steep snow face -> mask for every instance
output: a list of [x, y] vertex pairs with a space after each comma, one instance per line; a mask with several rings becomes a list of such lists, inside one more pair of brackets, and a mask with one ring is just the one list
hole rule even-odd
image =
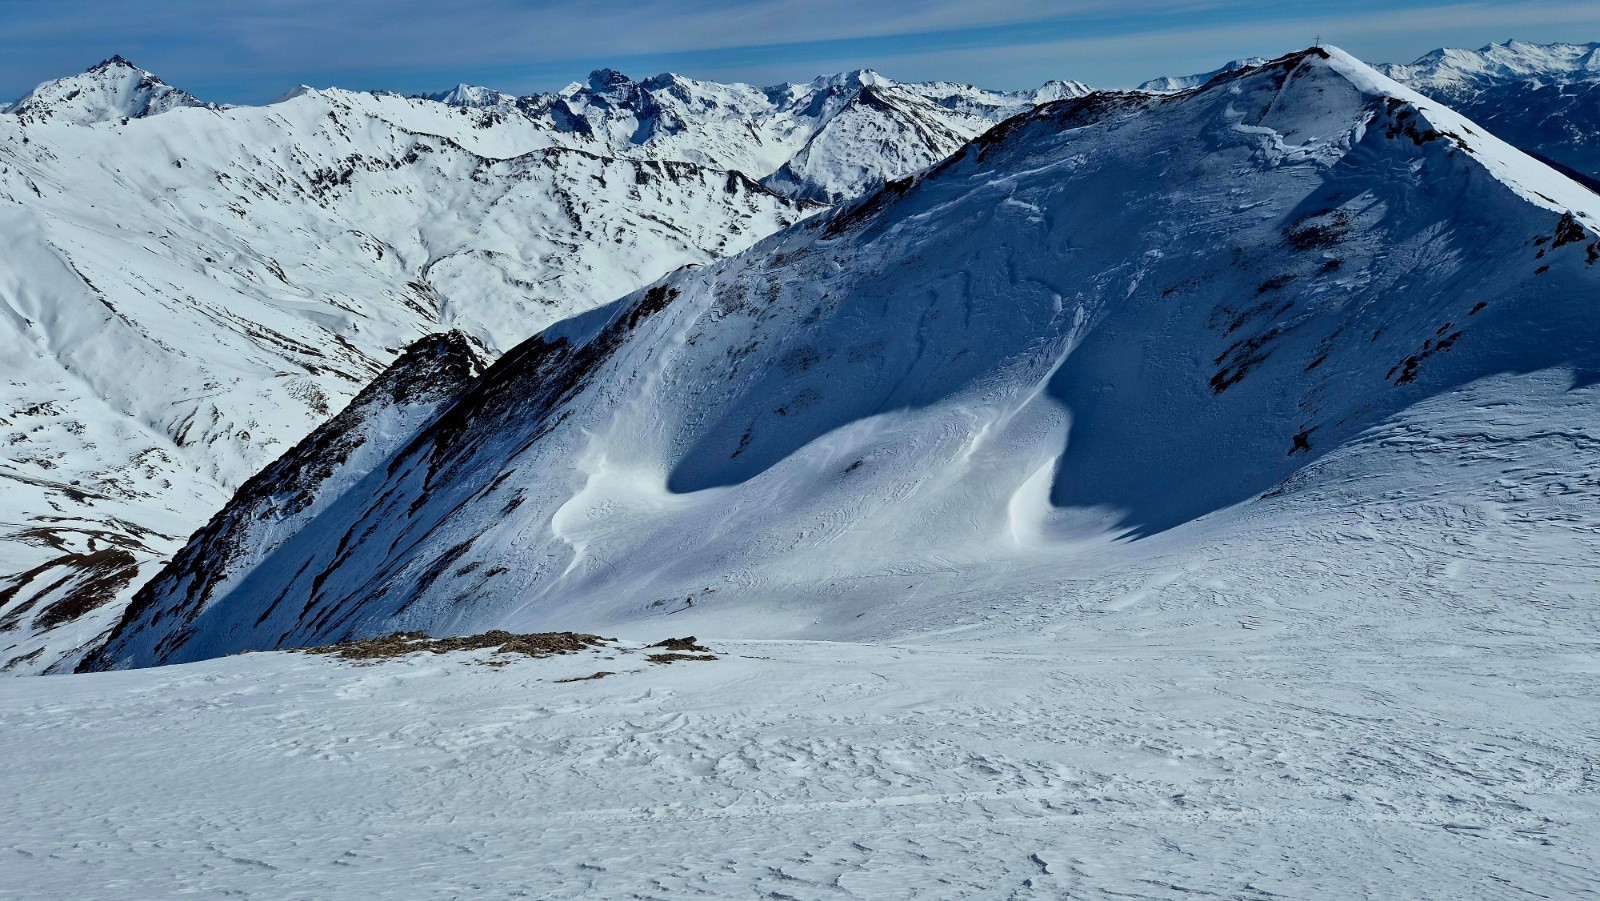
[[496, 353], [564, 317], [614, 299], [675, 269], [733, 253], [819, 208], [774, 194], [740, 174], [677, 162], [618, 160], [551, 146], [502, 158], [478, 152], [536, 144], [542, 134], [528, 119], [487, 131], [457, 108], [396, 97], [309, 90], [265, 108], [175, 109], [160, 115], [88, 126], [60, 117], [0, 116], [0, 311], [0, 440], [10, 449], [0, 467], [0, 667], [24, 657], [12, 672], [47, 666], [60, 641], [40, 643], [60, 618], [37, 619], [58, 591], [62, 565], [80, 574], [91, 561], [110, 622], [137, 582], [130, 567], [163, 560], [245, 480], [339, 409], [413, 341], [429, 333], [459, 328]]
[[827, 201], [856, 196], [888, 180], [909, 175], [943, 159], [967, 141], [1001, 121], [1043, 102], [1089, 93], [1080, 82], [1053, 81], [1032, 92], [994, 92], [947, 82], [900, 84], [867, 69], [818, 78], [809, 83], [760, 88], [743, 84], [717, 84], [666, 73], [638, 82], [615, 70], [603, 69], [557, 93], [519, 98], [466, 85], [431, 98], [466, 107], [490, 110], [488, 123], [521, 116], [549, 131], [553, 140], [612, 156], [676, 159], [744, 172], [792, 195]]
[[1520, 147], [1594, 178], [1600, 177], [1600, 43], [1539, 45], [1516, 40], [1475, 50], [1439, 49], [1408, 65], [1388, 65], [1379, 67], [1385, 74], [1447, 104]]
[[[1398, 497], [1467, 506], [1505, 548], [1557, 535], [1571, 551], [1591, 533], [1558, 524], [1600, 490], [1584, 473], [1597, 444], [1583, 431], [1548, 433], [1586, 403], [1600, 365], [1600, 253], [1593, 193], [1337, 50], [1315, 50], [1247, 69], [1182, 95], [1100, 94], [1050, 105], [993, 132], [941, 167], [702, 271], [681, 273], [621, 302], [553, 327], [505, 356], [449, 410], [205, 606], [190, 605], [172, 572], [94, 662], [98, 668], [138, 666], [392, 631], [473, 632], [492, 626], [658, 631], [664, 623], [705, 634], [853, 639], [953, 627], [988, 597], [1020, 597], [1157, 554], [1178, 571], [1218, 551], [1206, 536], [1301, 534], [1300, 554], [1364, 566], [1342, 542], [1295, 524], [1311, 510], [1370, 523], [1386, 536], [1413, 514], [1389, 505]], [[1487, 473], [1547, 442], [1550, 453], [1531, 464], [1577, 497], [1558, 501]]]
[[85, 125], [127, 119], [142, 118], [185, 107], [214, 107], [186, 92], [168, 85], [152, 73], [139, 68], [120, 56], [113, 56], [81, 74], [44, 83], [5, 110], [30, 123], [53, 122], [59, 124]]

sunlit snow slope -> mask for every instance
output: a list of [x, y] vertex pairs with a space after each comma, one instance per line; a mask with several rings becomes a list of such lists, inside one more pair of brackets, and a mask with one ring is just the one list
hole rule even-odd
[[1382, 72], [1452, 107], [1520, 147], [1576, 170], [1591, 179], [1600, 178], [1600, 44], [1539, 44], [1510, 40], [1476, 50], [1448, 49], [1435, 50], [1411, 64], [1380, 66]]
[[115, 620], [130, 591], [241, 484], [353, 396], [409, 343], [428, 333], [460, 328], [496, 354], [555, 321], [614, 299], [677, 268], [727, 255], [821, 208], [806, 197], [835, 201], [936, 163], [997, 122], [1038, 102], [1087, 92], [1077, 83], [1053, 82], [1033, 92], [1000, 93], [947, 83], [900, 84], [865, 71], [770, 88], [709, 83], [665, 75], [636, 82], [608, 69], [557, 93], [519, 98], [467, 85], [428, 99], [302, 87], [267, 107], [217, 109], [116, 56], [82, 74], [42, 85], [0, 117], [0, 295], [9, 314], [0, 325], [0, 350], [9, 378], [0, 401], [0, 438], [11, 451], [0, 470], [0, 672], [32, 672], [68, 661]]
[[[1593, 193], [1338, 50], [1314, 50], [1240, 71], [1178, 95], [1099, 94], [1049, 105], [990, 134], [938, 169], [704, 269], [677, 274], [620, 302], [553, 327], [505, 356], [450, 408], [258, 563], [241, 569], [195, 545], [143, 590], [92, 668], [140, 666], [394, 631], [471, 632], [494, 626], [840, 639], [880, 638], [968, 623], [991, 599], [1036, 598], [1065, 586], [1204, 568], [1224, 558], [1253, 581], [1376, 610], [1406, 605], [1418, 583], [1392, 560], [1402, 540], [1506, 573], [1533, 559], [1557, 568], [1532, 591], [1543, 608], [1568, 610], [1590, 582], [1556, 575], [1569, 555], [1594, 551], [1597, 440], [1588, 434], [1600, 361], [1600, 253]], [[1481, 605], [1480, 589], [1449, 566], [1425, 576], [1438, 594]]]
[[504, 158], [485, 156], [457, 140], [477, 130], [448, 105], [335, 91], [307, 91], [267, 107], [217, 110], [146, 97], [143, 117], [105, 119], [110, 97], [133, 113], [127, 86], [141, 71], [114, 61], [32, 95], [17, 115], [0, 117], [0, 446], [0, 666], [25, 672], [49, 665], [109, 627], [134, 584], [223, 503], [238, 485], [339, 409], [413, 341], [429, 333], [460, 328], [497, 353], [561, 318], [599, 305], [677, 268], [732, 253], [818, 208], [774, 193], [741, 174], [682, 162], [614, 159], [578, 150], [534, 147]]
[[[1561, 168], [1596, 187], [1600, 172], [1600, 44], [1541, 44], [1512, 40], [1475, 50], [1440, 48], [1409, 64], [1384, 64], [1375, 66], [1380, 72], [1456, 110], [1519, 148]], [[1140, 90], [1164, 94], [1194, 88], [1217, 76], [1262, 60], [1236, 60], [1221, 69], [1199, 75], [1157, 78], [1140, 85]]]

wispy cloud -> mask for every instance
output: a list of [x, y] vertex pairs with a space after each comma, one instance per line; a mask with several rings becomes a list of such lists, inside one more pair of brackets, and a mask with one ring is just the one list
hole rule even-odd
[[224, 100], [263, 100], [300, 81], [415, 90], [467, 79], [518, 91], [554, 87], [602, 64], [642, 73], [671, 69], [704, 76], [769, 82], [862, 65], [881, 67], [900, 77], [945, 77], [1016, 88], [1049, 77], [1070, 77], [1107, 85], [1125, 84], [1161, 73], [1213, 67], [1231, 57], [1303, 46], [1319, 33], [1367, 57], [1408, 58], [1440, 44], [1479, 44], [1507, 37], [1582, 40], [1600, 37], [1600, 3], [1550, 0], [1490, 3], [1435, 0], [1350, 0], [1286, 4], [1276, 0], [857, 0], [375, 0], [73, 0], [0, 0], [0, 95], [20, 94], [37, 81], [75, 70], [112, 53], [122, 53], [193, 91]]

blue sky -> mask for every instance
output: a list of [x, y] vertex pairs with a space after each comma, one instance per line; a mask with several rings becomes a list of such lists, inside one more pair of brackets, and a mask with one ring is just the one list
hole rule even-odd
[[694, 77], [768, 84], [865, 66], [903, 80], [951, 79], [997, 88], [1027, 88], [1052, 78], [1078, 79], [1100, 87], [1128, 87], [1155, 75], [1200, 72], [1247, 54], [1269, 56], [1307, 46], [1319, 36], [1371, 61], [1408, 61], [1437, 46], [1476, 46], [1513, 37], [1533, 41], [1600, 41], [1600, 3], [1595, 0], [1342, 0], [798, 0], [196, 0], [0, 0], [0, 97], [18, 97], [40, 81], [75, 72], [117, 52], [208, 100], [264, 103], [299, 83], [412, 92], [439, 89], [464, 81], [522, 93], [557, 88], [605, 65], [639, 77], [670, 70]]

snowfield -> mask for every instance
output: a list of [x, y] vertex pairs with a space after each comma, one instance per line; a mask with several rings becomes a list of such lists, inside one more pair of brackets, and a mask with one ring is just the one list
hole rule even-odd
[[[155, 669], [0, 682], [0, 752], [10, 788], [0, 796], [6, 890], [23, 899], [238, 894], [276, 898], [743, 897], [795, 898], [1586, 897], [1600, 890], [1600, 671], [1593, 587], [1598, 533], [1594, 484], [1553, 489], [1551, 473], [1600, 464], [1596, 446], [1528, 422], [1546, 456], [1505, 456], [1514, 439], [1492, 415], [1504, 398], [1540, 392], [1560, 405], [1566, 385], [1507, 380], [1472, 397], [1479, 417], [1421, 417], [1371, 437], [1368, 464], [1398, 453], [1418, 469], [1393, 478], [1353, 459], [1327, 468], [1303, 503], [1214, 523], [1206, 540], [1150, 539], [1137, 560], [1030, 575], [1025, 591], [910, 575], [882, 600], [912, 627], [875, 642], [734, 641], [705, 638], [719, 660], [658, 666], [608, 653], [484, 666], [482, 654], [422, 655], [365, 667], [279, 651]], [[1473, 447], [1486, 496], [1466, 503], [1451, 495], [1459, 446]], [[638, 628], [640, 641], [684, 632], [674, 615]], [[1596, 421], [1593, 388], [1562, 414]], [[604, 669], [614, 677], [559, 685]]]
[[[0, 680], [0, 897], [84, 901], [151, 897], [390, 898], [1588, 898], [1600, 891], [1600, 196], [1337, 49], [1316, 49], [1152, 92], [1073, 96], [1007, 122], [930, 171], [543, 329], [490, 364], [468, 329], [418, 341], [345, 409], [252, 479], [150, 580], [79, 674]], [[612, 635], [601, 647], [538, 659], [484, 650], [354, 661], [286, 650], [411, 630], [459, 637], [498, 628]], [[660, 640], [693, 634], [716, 659], [651, 661]], [[465, 86], [451, 94], [469, 116], [522, 102]]]

